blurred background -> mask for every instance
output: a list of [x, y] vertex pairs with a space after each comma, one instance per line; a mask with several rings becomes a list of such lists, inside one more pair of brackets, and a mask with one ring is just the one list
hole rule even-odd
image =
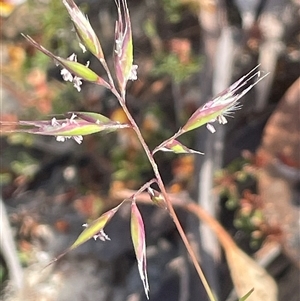
[[[203, 128], [180, 137], [184, 144], [205, 153], [205, 156], [156, 153], [155, 157], [168, 191], [178, 200], [174, 204], [181, 222], [198, 256], [212, 289], [221, 301], [233, 301], [238, 299], [234, 291], [242, 277], [229, 275], [235, 271], [246, 272], [251, 269], [252, 261], [242, 266], [238, 260], [228, 260], [234, 249], [233, 244], [264, 267], [277, 282], [279, 301], [299, 301], [300, 240], [299, 236], [300, 168], [300, 0], [129, 0], [134, 44], [134, 63], [138, 65], [138, 81], [128, 83], [127, 104], [151, 149], [176, 132], [195, 110], [259, 64], [259, 70], [271, 73], [241, 100], [243, 108], [235, 113], [226, 126], [218, 127], [214, 135]], [[125, 129], [117, 133], [97, 134], [86, 137], [80, 146], [72, 140], [61, 143], [52, 138], [18, 133], [6, 134], [0, 130], [1, 235], [0, 264], [1, 295], [3, 300], [114, 301], [130, 301], [145, 300], [129, 232], [130, 206], [123, 206], [105, 229], [112, 241], [89, 241], [43, 271], [46, 264], [72, 244], [82, 230], [82, 224], [92, 220], [119, 203], [153, 177], [152, 170], [134, 133]], [[90, 61], [90, 67], [100, 75], [106, 76], [98, 61], [89, 53], [82, 53], [65, 7], [60, 0], [0, 0], [1, 18], [1, 121], [35, 120], [56, 118], [68, 111], [95, 111], [121, 123], [127, 121], [114, 96], [103, 87], [84, 83], [79, 94], [71, 83], [62, 82], [59, 68], [47, 57], [28, 44], [21, 34], [27, 34], [58, 56], [67, 57], [75, 51], [80, 62]], [[151, 301], [185, 301], [208, 300], [170, 216], [163, 210], [151, 205], [147, 197], [142, 194], [139, 206], [146, 226], [148, 271]], [[100, 40], [108, 63], [113, 68], [114, 27], [117, 16], [115, 2], [111, 0], [75, 1], [87, 15]], [[186, 207], [190, 203], [197, 204], [223, 226], [217, 231], [212, 229], [210, 224], [201, 222], [194, 210]]]

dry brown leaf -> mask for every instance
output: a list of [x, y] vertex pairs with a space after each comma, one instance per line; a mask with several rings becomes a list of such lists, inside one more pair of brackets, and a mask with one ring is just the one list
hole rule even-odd
[[185, 206], [186, 209], [198, 216], [198, 218], [210, 226], [218, 238], [225, 252], [233, 283], [237, 294], [239, 298], [243, 297], [250, 289], [254, 288], [253, 293], [248, 297], [247, 301], [278, 301], [277, 297], [278, 291], [276, 282], [274, 280], [263, 267], [259, 266], [257, 262], [250, 257], [239, 248], [238, 247], [230, 236], [220, 224], [214, 218], [210, 216], [200, 207], [196, 204], [192, 203]]

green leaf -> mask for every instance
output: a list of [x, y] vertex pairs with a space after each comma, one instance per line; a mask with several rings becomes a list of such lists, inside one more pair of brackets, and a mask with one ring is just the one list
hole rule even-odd
[[174, 139], [172, 140], [168, 140], [165, 144], [163, 143], [157, 148], [153, 151], [153, 154], [158, 151], [171, 152], [178, 154], [184, 154], [182, 153], [189, 154], [201, 154], [201, 155], [205, 154], [188, 148], [178, 141]]
[[95, 220], [87, 226], [85, 230], [80, 234], [76, 240], [71, 246], [68, 250], [72, 250], [76, 248], [84, 243], [93, 237], [97, 236], [104, 228], [110, 220], [118, 210], [123, 203], [122, 201], [122, 203], [110, 210], [101, 215], [98, 219]]
[[72, 20], [74, 24], [76, 31], [77, 34], [81, 41], [89, 50], [93, 54], [99, 59], [104, 59], [104, 57], [101, 45], [90, 23], [84, 14], [82, 13], [73, 0], [63, 0], [64, 5], [65, 5]]
[[79, 135], [83, 136], [88, 135], [102, 131], [107, 130], [115, 130], [119, 128], [120, 128], [120, 124], [113, 123], [107, 124], [100, 124], [102, 125], [94, 124], [86, 124], [79, 123], [79, 124], [74, 126], [72, 125], [64, 128], [58, 129], [53, 128], [52, 130], [41, 132], [38, 133], [44, 135], [66, 136], [79, 136]]
[[133, 46], [132, 35], [131, 22], [128, 8], [126, 0], [116, 1], [117, 6], [118, 18], [116, 22], [115, 31], [114, 63], [115, 67], [115, 73], [118, 81], [119, 87], [121, 92], [124, 93], [127, 82], [130, 79], [133, 66]]
[[[268, 74], [261, 76], [261, 71], [257, 71], [258, 66], [253, 68], [250, 72], [241, 78], [211, 100], [195, 111], [184, 126], [183, 125], [182, 131], [185, 132], [198, 128], [203, 125], [207, 123], [207, 127], [213, 134], [215, 130], [211, 123], [217, 121], [221, 124], [226, 124], [227, 122], [226, 117], [232, 117], [233, 113], [237, 110], [241, 108], [241, 106], [238, 101], [241, 98], [258, 83]], [[243, 89], [242, 88], [251, 80], [256, 77], [256, 81], [254, 83]]]
[[56, 60], [64, 67], [69, 71], [79, 77], [87, 81], [93, 82], [97, 82], [99, 78], [99, 76], [93, 71], [84, 65], [80, 63], [72, 61], [58, 57], [56, 57]]
[[60, 65], [71, 73], [78, 77], [87, 81], [93, 82], [97, 84], [105, 86], [106, 88], [110, 88], [110, 85], [102, 78], [93, 71], [86, 66], [75, 61], [68, 60], [55, 55], [51, 52], [38, 43], [29, 36], [27, 35], [23, 35], [27, 40], [29, 42], [35, 47], [49, 57], [53, 59], [56, 63]]
[[161, 193], [155, 190], [150, 187], [148, 187], [147, 191], [153, 203], [157, 206], [163, 209], [167, 209], [167, 207], [165, 199]]
[[50, 263], [45, 266], [45, 268], [50, 265], [57, 261], [70, 251], [78, 247], [93, 237], [94, 237], [94, 239], [98, 238], [104, 241], [105, 240], [109, 240], [108, 236], [104, 233], [103, 229], [118, 210], [125, 200], [122, 202], [117, 206], [101, 215], [98, 219], [94, 220], [90, 225], [87, 225], [86, 229], [81, 233], [73, 244], [67, 249], [62, 253], [52, 260], [51, 259]]
[[149, 299], [149, 286], [147, 274], [146, 255], [146, 249], [145, 232], [143, 220], [135, 201], [133, 201], [131, 207], [131, 235], [138, 264], [138, 268], [141, 280], [143, 284], [146, 297]]
[[254, 289], [253, 287], [248, 293], [239, 299], [239, 301], [246, 301], [244, 300], [248, 299], [249, 296], [253, 293]]
[[[214, 122], [217, 118], [217, 117], [222, 115], [224, 112], [229, 106], [229, 105], [225, 103], [222, 105], [216, 105], [215, 106], [213, 102], [208, 102], [208, 103], [194, 112], [194, 113], [189, 119], [182, 129], [185, 132], [201, 127], [201, 126], [210, 122]], [[234, 99], [232, 98], [231, 104], [233, 105], [234, 103]]]
[[[106, 117], [100, 114], [95, 113], [83, 112], [69, 112], [68, 115], [72, 114], [70, 118], [62, 119], [57, 120], [56, 118], [52, 118], [52, 120], [29, 121], [9, 122], [0, 122], [1, 127], [1, 131], [6, 132], [23, 132], [32, 134], [54, 136], [58, 136], [62, 137], [73, 138], [77, 136], [83, 136], [103, 131], [109, 132], [117, 130], [123, 128], [127, 128], [131, 126], [128, 124], [122, 124], [118, 122], [113, 121]], [[23, 128], [16, 128], [16, 125], [23, 127]], [[25, 127], [32, 127], [30, 128], [24, 128]], [[59, 141], [65, 141], [63, 139]]]
[[89, 122], [98, 124], [101, 123], [107, 123], [112, 122], [112, 120], [105, 116], [101, 114], [92, 112], [86, 112], [70, 111], [72, 112], [68, 112], [68, 114], [74, 114], [80, 118], [84, 120]]

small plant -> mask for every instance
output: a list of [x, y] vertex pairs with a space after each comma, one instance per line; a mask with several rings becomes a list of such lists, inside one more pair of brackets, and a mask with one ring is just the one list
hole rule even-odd
[[215, 179], [215, 190], [226, 200], [225, 205], [228, 210], [235, 210], [235, 217], [233, 221], [235, 228], [242, 230], [250, 239], [249, 246], [254, 249], [258, 249], [268, 238], [273, 239], [280, 236], [281, 232], [279, 228], [269, 225], [263, 214], [263, 209], [264, 205], [260, 196], [255, 193], [254, 183], [256, 183], [257, 171], [255, 164], [255, 157], [246, 151], [243, 158], [239, 158], [230, 163], [227, 167], [217, 173]]
[[[164, 185], [154, 156], [157, 151], [180, 153], [203, 154], [191, 149], [181, 143], [178, 138], [185, 133], [205, 125], [210, 132], [215, 133], [214, 123], [227, 124], [227, 117], [231, 117], [234, 111], [241, 108], [239, 101], [252, 87], [264, 78], [256, 67], [224, 91], [198, 109], [172, 137], [164, 141], [151, 151], [146, 143], [136, 122], [129, 110], [126, 103], [126, 87], [128, 80], [137, 80], [137, 70], [138, 66], [133, 64], [133, 46], [130, 16], [126, 0], [120, 0], [116, 1], [118, 16], [115, 26], [114, 57], [114, 68], [113, 72], [108, 66], [99, 40], [88, 20], [72, 0], [62, 0], [71, 18], [80, 41], [80, 46], [83, 51], [89, 50], [100, 62], [106, 73], [106, 78], [101, 77], [89, 68], [89, 62], [82, 64], [77, 61], [77, 57], [74, 53], [66, 59], [57, 56], [46, 49], [30, 37], [26, 35], [23, 36], [36, 48], [54, 60], [56, 64], [62, 67], [61, 74], [64, 80], [72, 82], [75, 88], [80, 92], [82, 81], [86, 81], [103, 86], [114, 94], [127, 117], [128, 123], [115, 122], [100, 114], [93, 112], [79, 112], [75, 111], [67, 112], [64, 119], [56, 119], [37, 121], [20, 121], [14, 124], [1, 122], [5, 132], [23, 132], [33, 134], [55, 136], [57, 141], [63, 142], [67, 139], [73, 139], [79, 144], [83, 142], [83, 136], [103, 131], [111, 131], [129, 128], [134, 131], [142, 146], [154, 172], [154, 178], [145, 184], [129, 198], [124, 200], [119, 205], [103, 214], [88, 225], [84, 224], [85, 228], [74, 243], [63, 253], [53, 260], [50, 264], [56, 261], [69, 251], [76, 248], [91, 238], [103, 240], [110, 240], [104, 232], [104, 228], [124, 202], [131, 202], [131, 235], [138, 265], [140, 277], [143, 283], [145, 294], [149, 299], [149, 286], [147, 276], [145, 233], [143, 219], [136, 204], [136, 199], [138, 195], [145, 191], [149, 192], [149, 196], [155, 204], [166, 209], [172, 218], [185, 245], [210, 300], [216, 300], [208, 284], [191, 246], [178, 219]], [[156, 183], [161, 191], [155, 191], [150, 186]], [[5, 130], [5, 126], [13, 126], [17, 128]], [[253, 84], [248, 85], [248, 81], [257, 78]]]

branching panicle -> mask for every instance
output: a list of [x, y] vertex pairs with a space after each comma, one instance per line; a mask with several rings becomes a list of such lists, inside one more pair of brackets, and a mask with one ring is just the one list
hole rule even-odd
[[[128, 80], [137, 80], [137, 65], [133, 65], [133, 48], [131, 22], [126, 0], [116, 0], [118, 18], [115, 25], [115, 42], [113, 54], [114, 60], [114, 73], [109, 70], [100, 42], [87, 18], [79, 9], [73, 0], [63, 0], [73, 23], [80, 41], [80, 46], [83, 51], [89, 50], [100, 62], [106, 72], [107, 80], [101, 77], [89, 68], [89, 63], [85, 64], [78, 63], [76, 54], [73, 54], [66, 59], [56, 56], [28, 36], [23, 35], [32, 45], [49, 57], [62, 67], [61, 74], [64, 80], [72, 82], [75, 88], [80, 92], [82, 80], [104, 86], [112, 92], [118, 100], [128, 119], [128, 123], [122, 124], [111, 120], [105, 116], [92, 112], [68, 112], [69, 118], [37, 121], [20, 121], [11, 125], [19, 127], [13, 131], [55, 136], [57, 141], [63, 141], [73, 138], [78, 144], [82, 143], [83, 136], [102, 131], [108, 132], [124, 128], [132, 128], [136, 134], [142, 146], [153, 169], [155, 178], [143, 185], [129, 200], [125, 200], [118, 206], [104, 213], [100, 217], [89, 224], [84, 224], [84, 230], [70, 248], [56, 258], [52, 262], [56, 261], [69, 251], [79, 246], [91, 238], [103, 240], [111, 240], [104, 232], [104, 228], [125, 201], [131, 201], [131, 235], [138, 265], [139, 274], [143, 284], [145, 293], [148, 299], [149, 288], [146, 263], [146, 253], [145, 230], [142, 216], [135, 202], [137, 195], [146, 189], [150, 198], [158, 206], [168, 210], [188, 251], [194, 265], [208, 295], [210, 301], [216, 300], [208, 284], [194, 252], [186, 236], [178, 219], [164, 185], [157, 165], [153, 155], [158, 151], [164, 151], [178, 153], [203, 154], [203, 153], [190, 149], [177, 140], [178, 137], [187, 132], [202, 126], [206, 125], [209, 131], [216, 132], [213, 123], [217, 121], [221, 124], [227, 124], [227, 117], [231, 117], [235, 111], [241, 108], [239, 101], [250, 89], [264, 78], [258, 70], [258, 66], [213, 99], [198, 109], [178, 131], [170, 138], [164, 141], [151, 152], [143, 137], [139, 128], [126, 105], [126, 87]], [[155, 182], [161, 191], [153, 190], [150, 185]], [[256, 78], [255, 82], [244, 89], [249, 81]], [[118, 90], [111, 74], [115, 74]], [[1, 126], [10, 125], [2, 122]]]

